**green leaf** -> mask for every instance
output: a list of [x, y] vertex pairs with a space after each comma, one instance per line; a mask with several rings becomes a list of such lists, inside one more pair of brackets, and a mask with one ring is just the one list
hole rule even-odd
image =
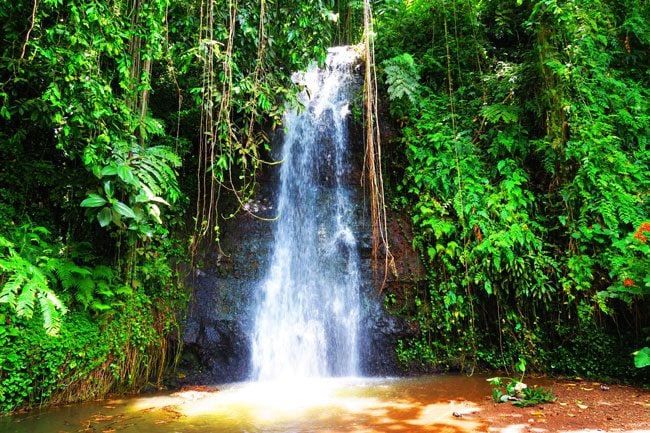
[[487, 294], [490, 295], [493, 293], [493, 290], [491, 282], [489, 280], [485, 280], [484, 284], [484, 288]]
[[91, 193], [90, 193], [86, 199], [81, 202], [80, 206], [83, 207], [87, 207], [91, 208], [100, 207], [107, 203], [107, 200], [103, 197], [97, 194]]
[[136, 215], [134, 211], [128, 206], [121, 202], [117, 201], [113, 203], [113, 210], [119, 214], [125, 217], [135, 219]]
[[131, 167], [127, 165], [118, 166], [116, 171], [119, 178], [124, 182], [130, 185], [136, 185], [139, 183], [134, 176], [133, 171]]
[[503, 393], [500, 389], [496, 388], [493, 388], [492, 393], [492, 398], [495, 403], [502, 403], [503, 401], [502, 399]]
[[117, 174], [117, 167], [114, 165], [110, 165], [101, 169], [101, 177], [109, 176], [113, 176]]
[[501, 121], [506, 124], [518, 122], [519, 118], [519, 107], [512, 105], [507, 105], [500, 103], [489, 105], [481, 107], [481, 113], [489, 122], [493, 123], [497, 123]]
[[133, 294], [133, 290], [127, 285], [121, 285], [115, 290], [115, 294], [118, 295], [131, 295]]
[[497, 386], [501, 387], [504, 386], [503, 378], [501, 377], [492, 377], [485, 380], [492, 386]]
[[104, 190], [105, 192], [107, 197], [111, 198], [113, 195], [113, 188], [111, 182], [112, 181], [108, 181], [104, 182]]
[[105, 207], [97, 214], [97, 218], [99, 222], [101, 227], [105, 227], [109, 225], [112, 219], [112, 213], [110, 208], [109, 207]]
[[634, 353], [635, 357], [634, 358], [634, 363], [636, 368], [642, 368], [650, 366], [650, 347], [644, 347], [644, 348]]
[[149, 213], [158, 224], [162, 224], [163, 223], [160, 216], [161, 212], [158, 206], [154, 204], [150, 204], [152, 205], [149, 205]]
[[526, 363], [525, 359], [520, 357], [515, 365], [515, 369], [518, 371], [522, 373], [524, 373], [526, 369]]

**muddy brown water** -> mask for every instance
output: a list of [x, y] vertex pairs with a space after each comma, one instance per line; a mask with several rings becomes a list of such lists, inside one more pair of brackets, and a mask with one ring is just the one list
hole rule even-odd
[[438, 431], [455, 433], [476, 431], [479, 426], [469, 417], [454, 417], [453, 412], [465, 414], [478, 410], [474, 402], [484, 400], [492, 391], [484, 376], [442, 375], [415, 378], [385, 379], [328, 379], [304, 381], [297, 383], [241, 383], [221, 386], [205, 391], [188, 391], [147, 395], [132, 398], [114, 399], [33, 411], [28, 413], [0, 418], [0, 432], [12, 433], [135, 432], [141, 433], [302, 432], [413, 432]]

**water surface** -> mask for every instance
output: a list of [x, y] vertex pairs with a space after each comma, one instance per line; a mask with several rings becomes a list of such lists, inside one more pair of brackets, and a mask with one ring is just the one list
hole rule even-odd
[[36, 411], [26, 414], [0, 418], [0, 432], [15, 433], [112, 432], [139, 433], [243, 433], [266, 432], [288, 433], [373, 432], [460, 432], [486, 431], [470, 416], [455, 418], [453, 412], [470, 413], [477, 410], [476, 402], [485, 400], [492, 392], [484, 377], [472, 377], [449, 375], [402, 379], [335, 378], [303, 380], [292, 383], [285, 381], [254, 383], [241, 383], [215, 387], [213, 392], [190, 391], [150, 395], [126, 399], [115, 399]]

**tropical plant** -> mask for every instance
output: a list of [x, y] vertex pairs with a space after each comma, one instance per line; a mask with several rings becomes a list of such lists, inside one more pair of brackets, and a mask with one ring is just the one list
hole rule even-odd
[[[388, 159], [404, 164], [400, 167], [390, 166], [394, 179], [403, 179], [392, 202], [410, 211], [415, 233], [413, 243], [428, 270], [428, 283], [402, 296], [408, 304], [399, 307], [421, 332], [417, 338], [399, 341], [397, 349], [400, 359], [440, 368], [466, 367], [480, 361], [496, 368], [514, 369], [518, 357], [526, 357], [534, 368], [599, 375], [641, 377], [639, 372], [625, 367], [627, 353], [643, 345], [643, 330], [648, 322], [648, 254], [644, 231], [650, 203], [642, 192], [648, 190], [648, 103], [646, 65], [647, 31], [637, 28], [638, 16], [649, 9], [639, 2], [626, 2], [624, 9], [607, 0], [578, 3], [552, 1], [471, 3], [449, 0], [432, 2], [416, 1], [387, 6], [377, 25], [381, 65], [391, 65], [384, 83], [390, 112], [400, 128], [400, 140], [394, 140]], [[620, 363], [606, 363], [599, 346], [620, 353]], [[416, 104], [407, 101], [408, 87], [402, 84], [416, 81], [419, 86]], [[623, 322], [639, 324], [632, 329], [617, 328]]]
[[635, 357], [634, 358], [634, 363], [637, 368], [642, 368], [650, 366], [650, 347], [645, 347], [634, 353]]
[[416, 106], [419, 102], [421, 97], [420, 95], [419, 74], [413, 57], [407, 53], [402, 54], [386, 60], [381, 64], [385, 80], [386, 89], [391, 103], [390, 107], [392, 116], [399, 117], [408, 113], [411, 106]]
[[70, 272], [77, 268], [73, 263], [58, 256], [54, 247], [47, 242], [49, 231], [43, 227], [26, 224], [19, 227], [14, 227], [9, 235], [10, 239], [0, 235], [0, 284], [2, 288], [0, 292], [0, 303], [6, 303], [16, 312], [17, 316], [32, 319], [37, 301], [43, 318], [43, 324], [48, 334], [53, 335], [57, 334], [61, 325], [62, 315], [66, 314], [67, 308], [56, 294], [52, 287], [57, 285], [57, 272], [61, 273]]
[[555, 401], [556, 399], [552, 394], [551, 390], [541, 387], [533, 386], [529, 386], [523, 382], [526, 369], [526, 362], [524, 358], [519, 358], [514, 368], [521, 373], [521, 377], [518, 379], [499, 377], [495, 377], [487, 379], [490, 385], [494, 386], [492, 396], [495, 403], [502, 403], [510, 401], [514, 405], [520, 407], [527, 407]]

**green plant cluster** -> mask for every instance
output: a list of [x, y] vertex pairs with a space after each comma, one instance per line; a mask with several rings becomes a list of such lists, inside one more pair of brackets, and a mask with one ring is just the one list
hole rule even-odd
[[0, 412], [99, 397], [110, 391], [134, 391], [149, 383], [157, 386], [176, 357], [178, 325], [188, 302], [183, 271], [192, 259], [186, 240], [196, 235], [192, 227], [217, 226], [224, 209], [205, 215], [197, 213], [192, 221], [190, 202], [201, 203], [207, 195], [226, 195], [225, 191], [235, 192], [235, 203], [246, 199], [248, 184], [263, 158], [268, 139], [266, 132], [277, 125], [285, 103], [294, 93], [289, 74], [315, 60], [323, 60], [334, 29], [333, 11], [341, 8], [332, 2], [243, 1], [131, 0], [110, 1], [92, 0], [20, 0], [0, 5], [0, 343]]
[[527, 407], [556, 401], [557, 399], [548, 388], [536, 386], [529, 386], [523, 382], [526, 369], [526, 360], [520, 357], [515, 365], [515, 369], [522, 375], [519, 379], [508, 377], [493, 377], [486, 380], [493, 386], [492, 396], [494, 403], [500, 403], [511, 402], [514, 406], [523, 407]]
[[165, 342], [164, 337], [171, 329], [163, 329], [156, 321], [169, 322], [169, 318], [163, 319], [151, 300], [143, 294], [135, 294], [124, 298], [129, 305], [114, 312], [110, 320], [103, 320], [99, 325], [97, 318], [90, 311], [74, 310], [65, 317], [55, 338], [46, 334], [39, 320], [30, 320], [19, 316], [4, 304], [0, 304], [0, 318], [3, 324], [0, 331], [0, 408], [4, 412], [45, 404], [66, 403], [101, 398], [108, 392], [133, 391], [150, 384], [156, 385], [165, 371], [164, 358], [174, 354]]
[[509, 378], [495, 377], [488, 380], [491, 385], [494, 386], [492, 396], [494, 402], [499, 403], [512, 402], [512, 405], [520, 407], [528, 407], [556, 401], [556, 399], [552, 394], [551, 390], [541, 387], [531, 387], [515, 379]]
[[[2, 226], [8, 237], [0, 236], [0, 343], [0, 411], [5, 412], [38, 405], [79, 401], [101, 397], [110, 391], [134, 391], [150, 383], [160, 386], [164, 374], [173, 361], [177, 347], [167, 341], [178, 330], [178, 316], [186, 306], [187, 296], [170, 261], [184, 252], [172, 243], [155, 245], [148, 254], [155, 254], [165, 260], [152, 260], [151, 267], [139, 265], [130, 282], [126, 282], [116, 265], [103, 264], [87, 243], [64, 244], [43, 227], [29, 222], [21, 226]], [[138, 252], [137, 262], [145, 258]]]
[[589, 0], [578, 2], [554, 0], [468, 2], [455, 0], [386, 2], [377, 20], [377, 42], [388, 111], [395, 120], [401, 137], [389, 150], [393, 164], [386, 169], [390, 178], [399, 179], [392, 192], [394, 205], [409, 209], [415, 231], [413, 243], [428, 270], [428, 288], [410, 293], [405, 314], [418, 326], [420, 337], [399, 342], [397, 353], [405, 365], [423, 364], [431, 369], [481, 365], [510, 370], [521, 356], [531, 368], [549, 372], [648, 380], [647, 372], [634, 369], [632, 353], [644, 345], [650, 333], [650, 252], [647, 237], [650, 233], [650, 162], [649, 59], [648, 4], [637, 1]]

